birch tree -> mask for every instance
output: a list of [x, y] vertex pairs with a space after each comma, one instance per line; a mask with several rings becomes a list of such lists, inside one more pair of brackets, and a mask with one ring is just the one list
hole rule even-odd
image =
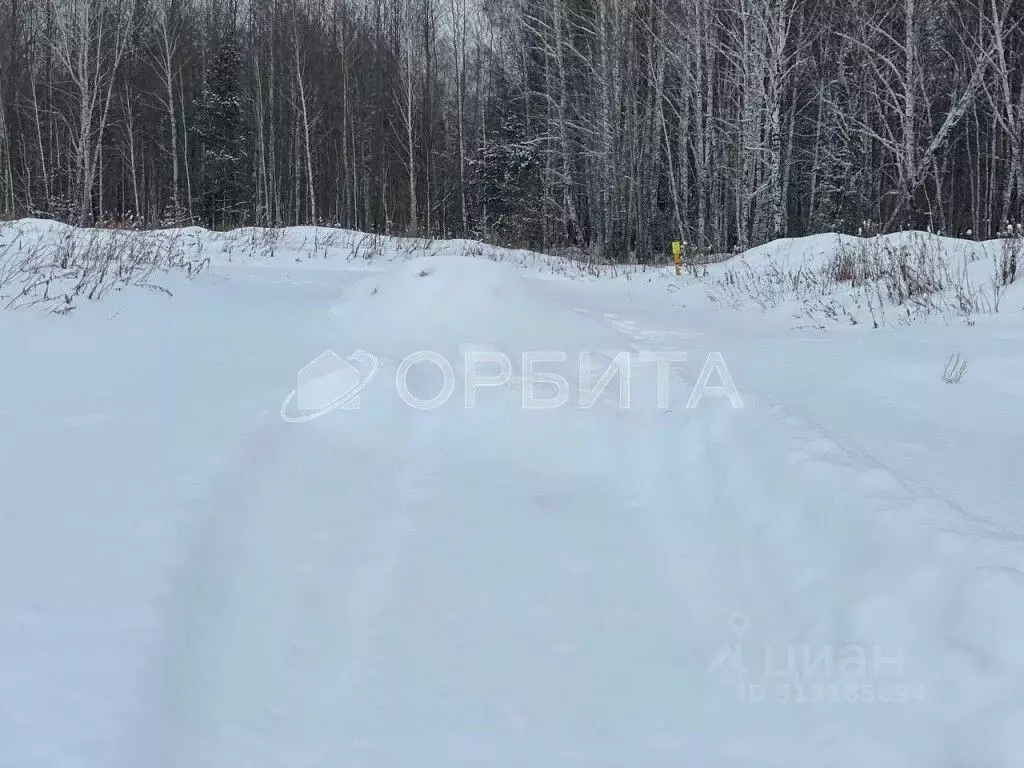
[[89, 0], [49, 0], [55, 35], [50, 39], [53, 56], [65, 70], [70, 85], [70, 98], [65, 112], [61, 116], [68, 124], [75, 177], [73, 196], [74, 215], [78, 223], [85, 223], [92, 215], [92, 196], [99, 168], [98, 164], [109, 117], [116, 76], [131, 42], [134, 23], [134, 6], [117, 2], [96, 3]]

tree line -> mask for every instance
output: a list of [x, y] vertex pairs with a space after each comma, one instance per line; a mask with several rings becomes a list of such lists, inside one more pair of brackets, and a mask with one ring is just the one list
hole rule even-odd
[[190, 222], [216, 228], [322, 223], [384, 233], [471, 237], [547, 250], [569, 249], [621, 261], [648, 260], [676, 238], [709, 252], [743, 248], [779, 237], [838, 230], [918, 228], [988, 237], [1024, 214], [1024, 0], [0, 0], [0, 214], [45, 216], [82, 224], [112, 221], [151, 226]]

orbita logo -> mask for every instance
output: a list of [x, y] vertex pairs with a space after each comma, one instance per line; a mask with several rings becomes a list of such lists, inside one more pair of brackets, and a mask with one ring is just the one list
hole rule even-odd
[[[344, 358], [329, 350], [322, 353], [298, 372], [296, 388], [285, 399], [281, 406], [281, 416], [284, 421], [292, 423], [310, 421], [340, 408], [351, 409], [360, 407], [360, 393], [374, 377], [378, 368], [378, 361], [375, 356], [360, 349]], [[289, 414], [289, 406], [294, 399], [298, 413]]]
[[[394, 370], [394, 390], [405, 405], [416, 410], [431, 410], [456, 403], [469, 410], [479, 408], [498, 392], [524, 410], [551, 410], [570, 406], [584, 410], [607, 406], [625, 410], [646, 405], [669, 411], [676, 406], [693, 409], [706, 399], [727, 401], [733, 409], [743, 409], [743, 401], [721, 353], [711, 352], [691, 375], [680, 369], [689, 359], [684, 351], [633, 351], [611, 350], [568, 352], [553, 350], [526, 351], [515, 357], [475, 344], [464, 344], [458, 357], [447, 357], [435, 351], [419, 350], [398, 361], [386, 360], [387, 369]], [[306, 422], [337, 410], [351, 410], [361, 407], [361, 393], [378, 373], [381, 364], [375, 355], [360, 349], [344, 358], [328, 349], [298, 371], [296, 388], [286, 396], [280, 410], [284, 422]], [[461, 397], [454, 397], [461, 387]]]

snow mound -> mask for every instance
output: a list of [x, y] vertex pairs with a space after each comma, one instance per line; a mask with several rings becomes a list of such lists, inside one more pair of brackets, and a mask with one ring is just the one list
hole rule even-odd
[[844, 249], [875, 249], [881, 251], [919, 248], [922, 243], [950, 262], [983, 261], [989, 266], [993, 254], [999, 251], [999, 240], [976, 241], [948, 237], [920, 231], [902, 231], [868, 237], [862, 237], [837, 233], [826, 233], [790, 238], [781, 238], [750, 249], [738, 256], [736, 260], [752, 267], [787, 266], [803, 266], [809, 268], [825, 268], [835, 256]]
[[194, 277], [204, 271], [210, 262], [202, 253], [202, 242], [198, 235], [176, 230], [138, 232], [110, 229], [83, 229], [48, 220], [27, 219], [0, 225], [0, 309], [33, 309], [65, 315], [127, 289], [146, 288], [166, 295], [171, 293], [168, 284], [181, 285], [182, 279]]
[[777, 240], [749, 250], [732, 259], [708, 267], [697, 282], [707, 298], [737, 310], [756, 309], [820, 328], [834, 324], [875, 327], [912, 324], [934, 318], [973, 321], [979, 316], [1021, 310], [1024, 299], [1024, 280], [1015, 278], [1016, 264], [1024, 260], [1024, 238], [1018, 236], [982, 242], [945, 237], [930, 233], [911, 231], [864, 238], [833, 233]]
[[421, 349], [442, 352], [454, 342], [458, 348], [490, 349], [516, 356], [528, 351], [564, 353], [570, 358], [580, 352], [580, 339], [598, 340], [597, 351], [623, 349], [626, 340], [580, 311], [555, 302], [544, 294], [544, 282], [531, 280], [511, 266], [463, 256], [447, 255], [412, 259], [351, 285], [331, 311], [334, 322], [357, 330], [358, 342], [371, 352], [403, 356]]
[[594, 274], [586, 263], [518, 248], [508, 248], [472, 240], [391, 236], [332, 227], [297, 226], [277, 229], [254, 227], [246, 227], [224, 232], [202, 231], [204, 242], [215, 265], [222, 268], [253, 266], [294, 270], [329, 270], [363, 268], [372, 270], [426, 257], [468, 256], [552, 276], [575, 277]]

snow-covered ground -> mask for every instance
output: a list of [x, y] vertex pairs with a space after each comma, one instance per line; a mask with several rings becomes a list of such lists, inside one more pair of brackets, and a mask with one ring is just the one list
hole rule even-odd
[[[1024, 763], [1024, 291], [1015, 283], [1001, 296], [1000, 311], [956, 314], [951, 302], [873, 330], [864, 290], [829, 288], [828, 301], [850, 309], [828, 324], [801, 286], [793, 290], [762, 276], [803, 264], [826, 264], [838, 248], [834, 236], [781, 243], [678, 279], [669, 268], [590, 276], [585, 266], [470, 243], [414, 243], [310, 229], [213, 233], [184, 231], [195, 259], [211, 259], [199, 278], [145, 270], [145, 285], [110, 293], [61, 317], [36, 307], [0, 313], [0, 766], [231, 768], [253, 766], [1019, 768]], [[327, 350], [376, 357], [376, 371], [356, 401], [301, 423], [299, 371]], [[596, 377], [580, 379], [579, 360], [630, 365], [591, 402]], [[735, 288], [736, 274], [756, 272], [774, 300], [755, 291], [749, 306]], [[20, 237], [57, 238], [69, 233], [37, 221], [18, 224]], [[996, 243], [967, 258], [980, 286]], [[957, 384], [941, 380], [950, 354], [969, 365]], [[649, 357], [670, 352], [687, 360], [660, 369]], [[492, 378], [467, 396], [466, 371]], [[532, 382], [523, 353], [565, 358], [535, 360]], [[732, 398], [709, 390], [731, 377]], [[450, 391], [434, 408], [409, 405]], [[439, 358], [452, 366], [446, 391]], [[410, 367], [411, 352], [434, 354]]]

